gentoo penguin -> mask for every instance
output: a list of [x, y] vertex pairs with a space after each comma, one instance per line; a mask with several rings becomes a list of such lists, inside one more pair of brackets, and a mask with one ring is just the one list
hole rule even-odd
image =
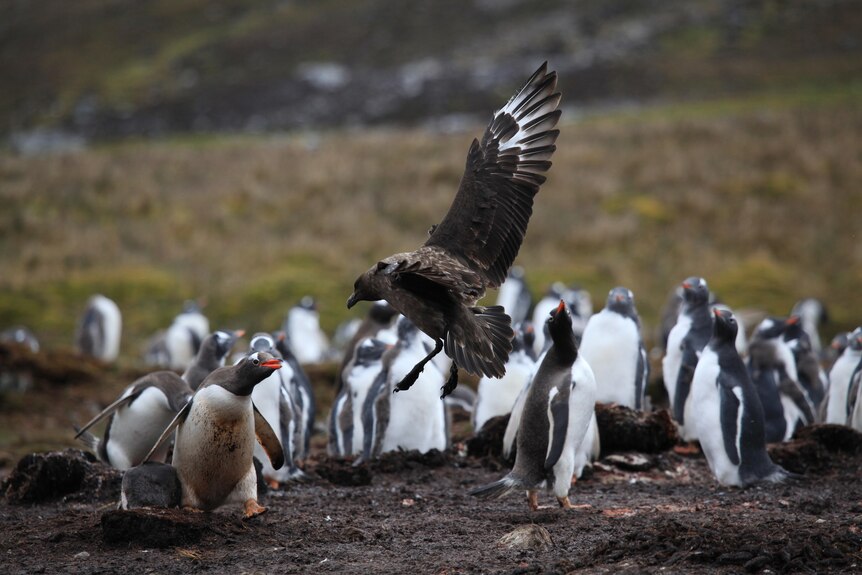
[[76, 331], [76, 347], [81, 354], [107, 362], [112, 362], [116, 360], [119, 354], [122, 323], [120, 310], [116, 303], [103, 295], [97, 294], [90, 298]]
[[316, 301], [310, 296], [304, 296], [299, 303], [289, 310], [284, 322], [282, 329], [286, 334], [287, 342], [300, 364], [318, 363], [324, 360], [328, 351], [328, 339], [320, 327]]
[[364, 447], [363, 454], [366, 459], [394, 450], [418, 450], [423, 453], [432, 449], [445, 450], [449, 441], [445, 403], [439, 399], [439, 390], [444, 382], [444, 377], [436, 367], [429, 366], [424, 369], [409, 392], [395, 393], [398, 384], [404, 377], [427, 353], [423, 336], [415, 324], [405, 317], [398, 319], [398, 342], [384, 354], [384, 368], [377, 377], [365, 400], [364, 413]]
[[[233, 344], [242, 332], [217, 331], [207, 336], [193, 363], [182, 377], [171, 371], [157, 371], [141, 377], [126, 388], [119, 398], [104, 409], [79, 430], [76, 436], [93, 449], [100, 460], [118, 469], [127, 469], [140, 464], [160, 434], [189, 399], [201, 380], [224, 363], [224, 359]], [[101, 439], [95, 437], [87, 431], [106, 417], [108, 421]], [[152, 459], [161, 462], [166, 460], [169, 445], [165, 444], [161, 450], [154, 453]]]
[[210, 332], [208, 319], [203, 315], [197, 302], [189, 300], [184, 303], [181, 313], [177, 315], [162, 337], [157, 336], [152, 339], [146, 356], [149, 363], [181, 371], [187, 369], [197, 353], [205, 336]]
[[792, 316], [787, 320], [776, 318], [766, 318], [755, 328], [749, 348], [749, 357], [747, 363], [749, 373], [760, 398], [764, 414], [766, 441], [771, 442], [785, 441], [791, 438], [797, 426], [812, 423], [814, 419], [814, 410], [799, 382], [793, 354], [783, 337], [788, 325], [799, 321], [798, 316]]
[[298, 460], [304, 460], [310, 453], [310, 439], [313, 434], [316, 414], [316, 403], [312, 385], [308, 376], [293, 353], [287, 342], [286, 334], [282, 332], [276, 335], [275, 348], [279, 355], [293, 371], [293, 378], [285, 382], [293, 398], [297, 420], [297, 428], [296, 445], [293, 456]]
[[153, 461], [149, 461], [127, 470], [123, 475], [121, 486], [121, 496], [119, 508], [125, 510], [143, 507], [154, 507], [171, 508], [180, 506], [182, 498], [182, 489], [176, 469], [171, 465]]
[[34, 353], [38, 353], [40, 348], [39, 342], [35, 334], [27, 328], [22, 326], [19, 326], [7, 329], [0, 333], [0, 341], [6, 342], [10, 342], [24, 346]]
[[[263, 446], [254, 445], [254, 454], [262, 465], [262, 475], [271, 487], [276, 488], [282, 483], [303, 478], [304, 474], [296, 465], [298, 448], [304, 443], [304, 427], [301, 421], [301, 414], [296, 404], [296, 392], [290, 388], [294, 385], [295, 375], [293, 369], [286, 361], [281, 361], [280, 367], [256, 385], [251, 393], [251, 398], [257, 409], [273, 430], [282, 447], [286, 465], [277, 468], [265, 456]], [[266, 353], [278, 359], [282, 359], [276, 348], [276, 338], [266, 332], [258, 332], [251, 337], [248, 358], [257, 353]]]
[[281, 367], [281, 360], [265, 352], [256, 352], [232, 366], [220, 368], [207, 377], [191, 399], [165, 430], [154, 447], [153, 452], [176, 430], [173, 464], [177, 471], [182, 488], [182, 507], [206, 510], [212, 510], [224, 504], [243, 503], [245, 517], [249, 518], [267, 511], [257, 503], [257, 479], [253, 458], [255, 436], [263, 447], [274, 468], [279, 469], [284, 463], [284, 454], [277, 436], [252, 402], [251, 393], [255, 386]]
[[[359, 343], [369, 338], [375, 338], [380, 331], [392, 327], [399, 313], [384, 300], [380, 300], [373, 303], [353, 336], [344, 348], [344, 352], [336, 379], [336, 394], [340, 394], [343, 386], [343, 377], [347, 365], [354, 356], [355, 348]], [[391, 344], [395, 342], [396, 337], [393, 332]]]
[[516, 400], [531, 378], [537, 368], [535, 360], [528, 351], [525, 341], [523, 328], [533, 332], [532, 324], [525, 328], [521, 326], [516, 326], [513, 341], [513, 349], [506, 364], [506, 374], [501, 378], [482, 377], [479, 382], [476, 403], [473, 410], [473, 428], [478, 432], [487, 421], [494, 417], [511, 413]]
[[635, 409], [643, 409], [644, 394], [648, 380], [648, 361], [640, 331], [640, 322], [634, 303], [633, 293], [625, 287], [616, 287], [610, 291], [604, 309], [589, 319], [580, 346], [580, 354], [593, 370], [597, 385], [597, 402], [614, 403]]
[[791, 312], [791, 316], [799, 316], [802, 328], [808, 335], [813, 350], [819, 357], [822, 347], [818, 327], [829, 321], [828, 313], [823, 303], [818, 299], [809, 297], [798, 301], [794, 306]]
[[681, 438], [686, 441], [697, 440], [695, 427], [688, 424], [686, 409], [692, 378], [700, 353], [712, 336], [713, 326], [713, 315], [710, 311], [709, 302], [709, 291], [706, 281], [699, 277], [690, 277], [681, 284], [683, 291], [683, 305], [677, 321], [669, 335], [666, 353], [662, 363], [664, 383], [667, 390], [673, 415], [678, 425]]
[[497, 296], [496, 305], [503, 307], [508, 315], [512, 318], [512, 325], [518, 325], [528, 319], [528, 315], [532, 304], [532, 296], [525, 280], [525, 273], [523, 268], [519, 266], [513, 266], [509, 271], [506, 279], [500, 287]]
[[710, 293], [710, 297], [712, 310], [718, 309], [732, 314], [737, 324], [737, 336], [735, 342], [736, 349], [741, 356], [746, 356], [748, 352], [748, 341], [746, 333], [746, 325], [743, 320], [743, 315], [735, 312], [728, 306], [720, 302], [714, 301], [714, 294]]
[[[547, 293], [535, 306], [532, 319], [533, 324], [537, 326], [544, 325], [549, 313], [555, 309], [561, 298], [567, 303], [572, 319], [573, 332], [576, 336], [576, 340], [580, 341], [587, 322], [592, 314], [592, 303], [588, 292], [576, 286], [568, 287], [561, 282], [554, 282], [548, 289]], [[547, 347], [545, 331], [537, 330], [535, 336], [534, 349], [537, 356], [541, 354]]]
[[538, 490], [545, 486], [554, 493], [561, 507], [572, 508], [568, 496], [574, 470], [576, 450], [587, 432], [595, 404], [596, 383], [590, 367], [579, 355], [569, 313], [565, 302], [561, 300], [550, 318], [550, 333], [553, 343], [545, 356], [528, 392], [517, 436], [517, 453], [514, 467], [508, 475], [494, 483], [471, 490], [469, 494], [483, 498], [500, 498], [517, 489], [526, 489], [530, 509], [538, 510]]
[[818, 353], [814, 351], [808, 333], [803, 329], [802, 322], [798, 321], [787, 325], [784, 336], [785, 341], [792, 351], [798, 377], [798, 381], [805, 393], [816, 414], [818, 413], [825, 397], [829, 382], [826, 372], [821, 366]]
[[738, 326], [731, 312], [715, 308], [714, 335], [702, 352], [694, 373], [691, 391], [692, 412], [697, 414], [694, 423], [700, 443], [711, 470], [722, 485], [745, 486], [764, 481], [779, 482], [789, 476], [786, 471], [772, 462], [767, 452], [763, 412], [758, 394], [735, 345]]
[[330, 455], [345, 456], [361, 454], [363, 450], [364, 440], [362, 417], [362, 408], [371, 387], [383, 367], [382, 360], [383, 353], [392, 346], [372, 337], [368, 337], [358, 343], [353, 350], [353, 355], [345, 367], [341, 378], [343, 382], [341, 390], [336, 397], [329, 419], [329, 433], [328, 450]]
[[846, 425], [848, 416], [847, 410], [849, 391], [854, 378], [862, 368], [862, 327], [857, 327], [848, 338], [847, 347], [834, 363], [829, 375], [830, 382], [828, 391], [825, 423]]
[[193, 391], [198, 388], [207, 375], [225, 364], [225, 359], [237, 340], [245, 334], [244, 330], [229, 331], [225, 330], [218, 330], [204, 338], [195, 359], [184, 372], [182, 376]]

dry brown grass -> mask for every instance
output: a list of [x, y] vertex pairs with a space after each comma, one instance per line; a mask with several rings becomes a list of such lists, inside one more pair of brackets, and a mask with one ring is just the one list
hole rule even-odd
[[[445, 212], [457, 186], [469, 141], [482, 127], [467, 133], [443, 135], [414, 130], [327, 133], [321, 136], [195, 140], [130, 144], [65, 155], [24, 158], [0, 155], [0, 268], [0, 324], [29, 323], [50, 343], [69, 343], [74, 321], [90, 292], [99, 291], [116, 299], [126, 315], [124, 352], [133, 354], [144, 337], [170, 320], [185, 297], [206, 296], [214, 323], [257, 329], [275, 329], [287, 308], [306, 292], [320, 296], [324, 326], [331, 330], [347, 313], [343, 306], [354, 278], [378, 257], [415, 247]], [[857, 229], [862, 207], [862, 108], [845, 103], [839, 105], [752, 109], [723, 114], [652, 114], [646, 117], [612, 115], [564, 125], [548, 183], [539, 194], [530, 228], [519, 259], [536, 291], [553, 279], [582, 282], [600, 303], [607, 290], [618, 283], [632, 287], [648, 323], [654, 321], [669, 289], [687, 275], [702, 274], [729, 305], [786, 313], [796, 298], [812, 294], [825, 299], [840, 327], [849, 327], [861, 320], [862, 249]]]

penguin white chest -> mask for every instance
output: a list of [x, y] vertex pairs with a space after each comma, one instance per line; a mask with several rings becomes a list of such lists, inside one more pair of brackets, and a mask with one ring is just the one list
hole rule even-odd
[[227, 502], [255, 498], [254, 490], [248, 493], [247, 481], [242, 481], [242, 493], [234, 493], [241, 481], [250, 473], [254, 475], [252, 457], [255, 441], [252, 405], [250, 396], [237, 396], [218, 386], [214, 385], [204, 388], [195, 395], [192, 407], [185, 421], [178, 427], [173, 463], [177, 469], [183, 489], [183, 504], [207, 510], [215, 508]]
[[635, 383], [640, 345], [640, 337], [637, 326], [632, 320], [610, 310], [604, 310], [590, 318], [585, 330], [579, 352], [589, 364], [595, 375], [597, 387], [597, 402], [614, 403], [634, 408], [636, 404], [636, 392]]
[[[442, 374], [435, 367], [428, 365], [410, 390], [390, 395], [389, 423], [384, 433], [381, 448], [382, 452], [400, 449], [416, 449], [423, 453], [432, 449], [445, 450], [447, 441], [444, 403], [439, 398], [439, 390], [444, 382]], [[391, 367], [389, 377], [391, 385], [401, 380], [424, 355], [421, 346], [416, 353], [402, 353]]]
[[666, 354], [662, 361], [663, 375], [664, 381], [669, 397], [671, 407], [673, 407], [675, 398], [677, 380], [682, 359], [682, 352], [681, 348], [683, 340], [690, 330], [692, 322], [689, 316], [681, 315], [669, 334], [667, 345]]
[[[156, 442], [162, 432], [171, 422], [176, 413], [170, 408], [167, 398], [161, 390], [155, 387], [148, 387], [132, 403], [117, 410], [112, 419], [106, 450], [111, 465], [119, 469], [126, 469], [138, 465]], [[156, 452], [152, 459], [156, 461], [164, 461], [167, 455], [167, 445]]]
[[[693, 423], [700, 443], [709, 465], [719, 482], [725, 485], [740, 485], [739, 467], [729, 459], [725, 445], [726, 441], [736, 446], [736, 452], [739, 453], [739, 432], [742, 422], [736, 421], [735, 432], [722, 426], [720, 413], [722, 408], [718, 380], [721, 371], [719, 366], [717, 354], [708, 347], [703, 351], [694, 373], [690, 397]], [[738, 402], [743, 402], [740, 388], [734, 388], [733, 392]], [[741, 417], [744, 407], [740, 405], [737, 415]], [[734, 433], [733, 438], [724, 436]]]

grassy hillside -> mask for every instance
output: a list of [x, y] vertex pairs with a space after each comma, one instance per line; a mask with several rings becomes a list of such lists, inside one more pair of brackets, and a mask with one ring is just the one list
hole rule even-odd
[[[31, 326], [50, 345], [70, 344], [74, 323], [88, 295], [99, 291], [117, 300], [125, 315], [123, 353], [136, 357], [145, 337], [168, 323], [186, 297], [205, 297], [213, 324], [257, 330], [277, 328], [287, 308], [307, 292], [319, 297], [324, 326], [330, 331], [349, 314], [344, 306], [354, 278], [377, 258], [418, 245], [447, 208], [459, 180], [469, 142], [483, 127], [478, 125], [469, 132], [443, 135], [416, 130], [384, 130], [259, 138], [232, 137], [129, 143], [62, 155], [32, 157], [0, 156], [0, 326], [22, 323]], [[831, 329], [850, 328], [862, 320], [862, 252], [859, 248], [859, 210], [862, 205], [862, 116], [858, 87], [842, 91], [792, 97], [782, 94], [761, 98], [652, 109], [639, 114], [625, 112], [565, 121], [548, 183], [541, 190], [519, 260], [537, 293], [554, 279], [584, 284], [599, 305], [608, 289], [620, 283], [632, 288], [650, 330], [670, 289], [688, 275], [703, 274], [727, 304], [785, 314], [796, 299], [811, 294], [825, 299], [835, 321]]]
[[420, 4], [395, 0], [332, 1], [232, 0], [215, 4], [204, 0], [44, 0], [37, 2], [5, 2], [0, 9], [0, 135], [40, 128], [64, 129], [96, 139], [189, 132], [245, 131], [402, 122], [422, 123], [433, 117], [490, 109], [545, 58], [560, 70], [568, 105], [590, 101], [698, 98], [841, 83], [862, 76], [862, 3], [851, 1], [754, 2], [734, 0], [554, 0], [501, 2], [449, 0]]

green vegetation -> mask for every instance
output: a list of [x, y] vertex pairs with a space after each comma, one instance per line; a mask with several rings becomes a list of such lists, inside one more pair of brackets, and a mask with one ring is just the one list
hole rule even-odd
[[[349, 314], [343, 306], [354, 278], [378, 257], [419, 245], [428, 227], [443, 216], [457, 187], [468, 143], [483, 127], [477, 126], [467, 133], [442, 135], [413, 130], [338, 132], [260, 138], [234, 137], [129, 143], [70, 154], [35, 157], [0, 156], [0, 268], [0, 325], [27, 324], [49, 345], [70, 345], [76, 319], [90, 293], [101, 292], [117, 300], [124, 314], [124, 356], [136, 358], [147, 336], [168, 324], [185, 298], [204, 297], [214, 324], [253, 330], [278, 328], [287, 309], [306, 293], [319, 297], [324, 327], [331, 332]], [[597, 116], [564, 124], [549, 181], [538, 196], [531, 225], [519, 259], [537, 296], [553, 280], [582, 283], [600, 304], [606, 291], [619, 283], [633, 288], [649, 332], [670, 289], [687, 275], [703, 274], [727, 304], [785, 314], [796, 299], [810, 294], [827, 300], [836, 330], [849, 328], [860, 322], [862, 270], [857, 240], [862, 174], [862, 109], [850, 101], [830, 99], [764, 107], [726, 102], [680, 112], [672, 107]]]

